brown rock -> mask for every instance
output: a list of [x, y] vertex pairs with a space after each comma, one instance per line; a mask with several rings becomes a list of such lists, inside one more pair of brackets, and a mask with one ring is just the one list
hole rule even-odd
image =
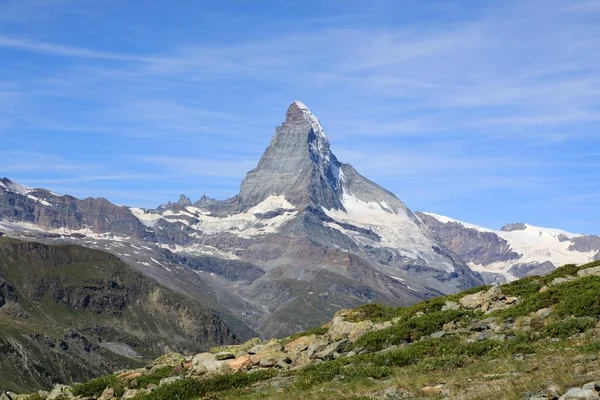
[[308, 349], [309, 346], [315, 341], [316, 337], [315, 335], [306, 336], [300, 337], [292, 341], [285, 345], [285, 351], [289, 353], [299, 353]]
[[229, 362], [229, 367], [235, 372], [237, 372], [241, 370], [248, 370], [255, 364], [251, 357], [247, 355], [248, 356], [243, 356]]
[[131, 380], [136, 379], [142, 376], [142, 373], [138, 372], [127, 371], [127, 372], [120, 374], [117, 378], [121, 380], [127, 380], [127, 381]]
[[438, 385], [434, 386], [427, 386], [422, 388], [421, 391], [423, 394], [430, 395], [438, 395], [442, 393], [444, 389], [444, 385]]

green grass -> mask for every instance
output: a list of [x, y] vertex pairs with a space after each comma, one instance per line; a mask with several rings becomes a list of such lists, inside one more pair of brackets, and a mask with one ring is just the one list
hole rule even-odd
[[[106, 376], [100, 377], [89, 381], [85, 383], [79, 384], [74, 386], [72, 391], [75, 396], [90, 397], [99, 397], [106, 388], [110, 387], [114, 388], [116, 393], [118, 391], [119, 383], [115, 375], [108, 375]], [[120, 391], [120, 395], [122, 395], [122, 391]]]
[[272, 378], [278, 374], [273, 370], [266, 370], [249, 373], [238, 373], [230, 375], [220, 375], [206, 379], [185, 378], [172, 384], [161, 387], [151, 393], [141, 396], [141, 400], [174, 400], [172, 399], [184, 400], [200, 398], [209, 394], [217, 393], [233, 389], [239, 389], [247, 387], [257, 382], [263, 381]]
[[433, 311], [420, 316], [416, 316], [407, 320], [402, 320], [392, 327], [377, 331], [367, 333], [359, 338], [355, 343], [355, 348], [363, 348], [372, 351], [377, 351], [393, 345], [399, 345], [408, 342], [413, 342], [433, 333], [442, 330], [443, 325], [449, 322], [456, 321], [466, 320], [474, 318], [479, 313], [462, 310], [449, 310], [445, 311]]

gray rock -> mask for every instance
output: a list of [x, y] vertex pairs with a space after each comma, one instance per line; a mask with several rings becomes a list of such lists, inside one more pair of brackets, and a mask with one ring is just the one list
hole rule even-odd
[[177, 375], [175, 376], [169, 377], [161, 379], [159, 383], [159, 387], [166, 386], [174, 383], [178, 381], [183, 379], [183, 376], [181, 375]]
[[460, 305], [458, 303], [451, 301], [446, 301], [444, 306], [442, 307], [442, 311], [452, 310], [456, 310], [460, 309]]
[[593, 268], [588, 268], [579, 270], [577, 273], [578, 276], [581, 277], [596, 276], [600, 276], [600, 267], [591, 267]]
[[567, 391], [567, 393], [560, 397], [560, 400], [594, 400], [599, 399], [598, 395], [595, 390], [586, 389], [578, 388], [572, 388]]
[[443, 331], [439, 331], [430, 335], [431, 338], [434, 339], [439, 339], [443, 337], [443, 336], [447, 333]]
[[552, 314], [552, 308], [544, 308], [537, 311], [535, 312], [536, 316], [542, 319], [546, 319], [548, 317]]
[[600, 392], [600, 381], [597, 381], [593, 382], [589, 382], [582, 386], [583, 389], [597, 391], [595, 392]]
[[47, 400], [55, 400], [60, 398], [63, 397], [69, 398], [69, 399], [74, 397], [72, 391], [71, 387], [66, 385], [62, 385], [58, 384], [59, 385], [55, 385], [48, 395]]

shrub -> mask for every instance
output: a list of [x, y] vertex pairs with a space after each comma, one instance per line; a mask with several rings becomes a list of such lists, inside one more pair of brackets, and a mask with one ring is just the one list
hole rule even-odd
[[88, 397], [99, 397], [102, 393], [107, 387], [111, 387], [116, 389], [118, 381], [115, 375], [108, 375], [91, 380], [85, 383], [75, 385], [72, 390], [72, 391], [75, 396]]
[[593, 328], [595, 325], [595, 320], [588, 318], [573, 318], [562, 321], [556, 322], [547, 326], [546, 329], [546, 334], [551, 337], [567, 338], [575, 334], [584, 332], [589, 329]]
[[248, 386], [256, 382], [269, 379], [278, 374], [273, 370], [266, 370], [252, 373], [239, 373], [228, 375], [220, 375], [207, 379], [201, 379], [187, 378], [159, 388], [153, 392], [143, 396], [142, 399], [147, 400], [168, 400], [177, 399], [181, 400], [194, 399], [205, 396], [208, 394], [233, 389], [240, 389]]
[[576, 317], [581, 317], [585, 316], [594, 317], [600, 316], [600, 277], [586, 277], [556, 286], [556, 290], [561, 294], [561, 299], [556, 308], [557, 314], [565, 316], [572, 315]]
[[418, 317], [414, 317], [404, 321], [400, 321], [398, 324], [386, 329], [378, 331], [370, 332], [358, 338], [355, 343], [355, 347], [364, 348], [373, 351], [377, 351], [393, 345], [398, 345], [407, 342], [412, 342], [438, 331], [441, 330], [444, 324], [474, 315], [475, 313], [462, 310], [449, 310], [445, 311], [433, 311]]

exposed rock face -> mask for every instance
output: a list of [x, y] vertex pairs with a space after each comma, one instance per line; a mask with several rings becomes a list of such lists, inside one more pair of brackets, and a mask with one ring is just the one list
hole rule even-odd
[[523, 230], [527, 229], [526, 228], [526, 225], [523, 223], [511, 223], [504, 225], [501, 229], [501, 231], [508, 232]]
[[183, 194], [182, 194], [179, 199], [177, 203], [179, 205], [183, 207], [191, 206], [192, 204], [191, 200]]
[[500, 261], [510, 261], [519, 259], [519, 254], [511, 250], [509, 243], [492, 232], [481, 232], [474, 229], [469, 229], [458, 223], [453, 222], [443, 223], [434, 217], [423, 213], [418, 213], [419, 217], [425, 223], [438, 239], [457, 254], [464, 260], [475, 264], [484, 265]]
[[301, 102], [294, 102], [287, 110], [285, 122], [276, 129], [275, 135], [256, 168], [248, 173], [241, 186], [239, 197], [241, 210], [246, 210], [259, 204], [272, 195], [282, 195], [292, 204], [299, 208], [312, 204], [318, 204], [329, 209], [343, 209], [340, 199], [342, 188], [340, 183], [339, 162], [331, 152], [329, 142], [317, 118]]

